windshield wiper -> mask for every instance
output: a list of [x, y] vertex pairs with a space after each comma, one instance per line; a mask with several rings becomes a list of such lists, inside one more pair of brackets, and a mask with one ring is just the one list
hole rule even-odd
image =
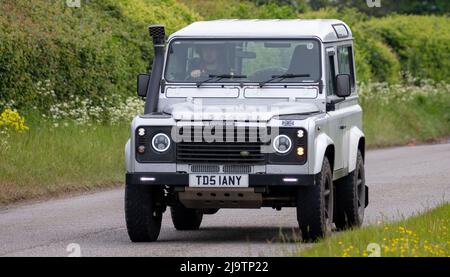
[[197, 87], [199, 87], [203, 84], [215, 80], [213, 81], [218, 81], [222, 79], [234, 79], [243, 78], [247, 78], [247, 76], [245, 75], [224, 74], [220, 74], [214, 75], [216, 74], [210, 74], [208, 79], [203, 80], [196, 83]]
[[266, 84], [279, 79], [279, 81], [280, 81], [287, 78], [295, 78], [306, 77], [310, 77], [310, 74], [283, 74], [281, 75], [274, 75], [270, 76], [273, 77], [270, 79], [259, 83], [259, 86], [262, 87]]

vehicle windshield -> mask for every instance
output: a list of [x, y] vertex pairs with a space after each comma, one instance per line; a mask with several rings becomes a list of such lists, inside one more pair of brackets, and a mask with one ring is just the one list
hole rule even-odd
[[[225, 83], [229, 82], [248, 83], [259, 83], [263, 84], [272, 83], [305, 83], [317, 82], [320, 78], [320, 52], [318, 40], [296, 40], [238, 39], [220, 40], [216, 39], [200, 40], [177, 39], [173, 41], [169, 46], [165, 77], [166, 81], [180, 83], [197, 83], [205, 81]], [[209, 80], [214, 74], [228, 77]]]

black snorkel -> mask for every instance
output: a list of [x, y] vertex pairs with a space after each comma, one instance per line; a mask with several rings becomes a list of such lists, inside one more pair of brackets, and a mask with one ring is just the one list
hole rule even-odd
[[165, 27], [162, 25], [151, 25], [149, 28], [149, 32], [151, 37], [153, 41], [154, 49], [154, 56], [149, 84], [147, 88], [145, 108], [144, 111], [145, 114], [156, 112], [158, 107], [159, 93], [160, 89], [160, 85], [162, 78], [162, 74], [164, 62], [165, 38]]

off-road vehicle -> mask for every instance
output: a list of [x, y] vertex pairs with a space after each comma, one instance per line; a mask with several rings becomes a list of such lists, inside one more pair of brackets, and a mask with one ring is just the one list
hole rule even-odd
[[163, 25], [152, 25], [149, 29], [154, 45], [154, 56], [151, 73], [138, 75], [138, 95], [145, 98], [145, 113], [134, 118], [131, 127], [131, 137], [126, 146], [126, 168], [125, 209], [127, 230], [131, 241], [156, 241], [160, 233], [162, 216], [169, 206], [174, 227], [178, 230], [195, 230], [200, 227], [203, 216], [216, 213], [220, 209], [227, 208], [296, 207], [298, 224], [304, 240], [313, 241], [330, 233], [333, 228], [342, 229], [361, 225], [368, 202], [368, 189], [365, 184], [364, 169], [365, 139], [362, 127], [362, 110], [358, 100], [352, 33], [346, 24], [338, 20], [218, 20], [194, 23], [174, 33], [167, 40]]

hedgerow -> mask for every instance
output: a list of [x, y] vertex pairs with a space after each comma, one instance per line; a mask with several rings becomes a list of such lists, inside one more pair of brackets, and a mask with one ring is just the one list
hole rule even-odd
[[[358, 80], [364, 82], [374, 81], [378, 82], [397, 83], [402, 80], [401, 72], [408, 72], [415, 77], [440, 81], [448, 81], [450, 66], [450, 33], [448, 16], [416, 16], [394, 15], [383, 18], [371, 18], [352, 9], [337, 10], [329, 8], [297, 14], [294, 8], [287, 5], [277, 5], [271, 1], [263, 5], [257, 5], [252, 2], [233, 0], [218, 0], [214, 1], [200, 0], [137, 0], [117, 1], [111, 0], [81, 1], [81, 8], [68, 8], [64, 1], [54, 0], [18, 0], [14, 1], [0, 1], [0, 107], [7, 106], [22, 109], [33, 108], [45, 113], [56, 102], [63, 102], [73, 96], [89, 99], [93, 106], [118, 105], [135, 94], [136, 74], [150, 69], [153, 53], [147, 29], [149, 24], [162, 23], [166, 25], [168, 34], [194, 21], [221, 18], [340, 18], [351, 26], [355, 39], [355, 50]], [[55, 95], [48, 99], [37, 93], [39, 85], [47, 81], [52, 86], [47, 89]]]
[[372, 35], [374, 39], [382, 42], [395, 52], [401, 64], [402, 71], [411, 73], [413, 76], [424, 79], [432, 79], [438, 81], [449, 81], [450, 71], [450, 27], [450, 19], [446, 16], [427, 16], [395, 15], [379, 19], [373, 19], [362, 23], [359, 27]]
[[0, 106], [12, 103], [15, 108], [34, 107], [44, 112], [51, 103], [42, 100], [36, 92], [38, 88], [37, 84], [49, 79], [52, 86], [50, 90], [56, 95], [55, 101], [63, 101], [74, 95], [91, 100], [94, 105], [100, 105], [107, 98], [110, 103], [117, 103], [134, 94], [136, 83], [136, 74], [147, 70], [152, 57], [151, 45], [147, 29], [150, 23], [166, 23], [169, 32], [182, 27], [194, 20], [196, 15], [184, 6], [172, 0], [131, 0], [127, 1], [99, 0], [87, 2], [81, 1], [81, 8], [70, 8], [65, 5], [65, 1], [29, 0], [17, 0], [15, 1], [0, 1]]

